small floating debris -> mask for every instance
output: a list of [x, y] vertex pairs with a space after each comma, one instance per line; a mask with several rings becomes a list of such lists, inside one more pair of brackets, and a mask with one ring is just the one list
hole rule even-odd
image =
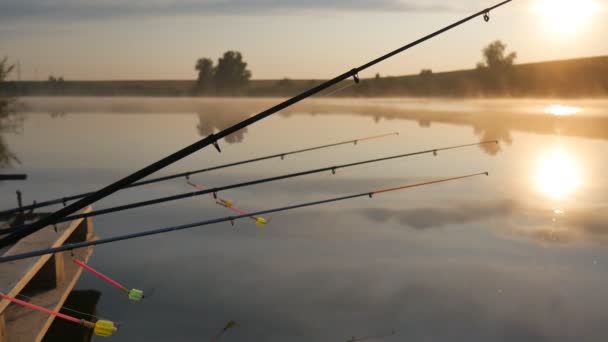
[[209, 341], [213, 342], [218, 341], [227, 331], [231, 329], [239, 326], [239, 324], [233, 320], [230, 320], [222, 330], [215, 336]]

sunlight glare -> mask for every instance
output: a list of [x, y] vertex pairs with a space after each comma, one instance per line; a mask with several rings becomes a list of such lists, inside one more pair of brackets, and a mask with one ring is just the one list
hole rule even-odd
[[561, 199], [575, 192], [582, 185], [582, 179], [578, 163], [568, 152], [562, 148], [556, 148], [544, 155], [538, 160], [535, 177], [535, 183], [538, 191], [551, 199], [556, 200]]
[[533, 11], [543, 19], [547, 28], [554, 33], [561, 34], [571, 34], [577, 32], [593, 14], [597, 12], [599, 7], [595, 0], [537, 0]]
[[561, 105], [552, 104], [544, 109], [544, 112], [555, 116], [569, 116], [577, 114], [581, 112], [581, 108]]

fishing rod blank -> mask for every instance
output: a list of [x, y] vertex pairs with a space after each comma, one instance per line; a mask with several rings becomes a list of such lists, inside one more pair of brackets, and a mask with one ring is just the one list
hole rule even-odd
[[[308, 175], [325, 172], [331, 172], [335, 174], [337, 170], [362, 165], [426, 154], [432, 154], [437, 155], [438, 152], [443, 151], [475, 146], [486, 144], [497, 144], [499, 141], [490, 141], [446, 147], [414, 152], [386, 157], [339, 165], [298, 172], [284, 175], [255, 180], [191, 192], [149, 200], [127, 204], [69, 216], [62, 219], [58, 222], [66, 222], [77, 219], [102, 215], [143, 207], [193, 197], [210, 194], [216, 197], [219, 192], [232, 189], [244, 187], [266, 183]], [[0, 234], [14, 231], [21, 227], [13, 227], [15, 228], [0, 229]]]
[[243, 215], [230, 216], [187, 224], [134, 233], [102, 239], [67, 244], [57, 247], [45, 249], [7, 256], [0, 256], [0, 263], [13, 261], [71, 250], [91, 246], [111, 243], [148, 236], [161, 234], [203, 226], [226, 222], [234, 223], [236, 221], [241, 219], [248, 218], [252, 215], [258, 216], [302, 208], [343, 201], [357, 198], [368, 197], [371, 199], [375, 195], [398, 191], [435, 184], [447, 182], [484, 175], [489, 176], [488, 172], [482, 172], [473, 174], [424, 182], [368, 192], [305, 203], [254, 212]]
[[348, 71], [308, 90], [244, 120], [215, 134], [210, 135], [196, 142], [113, 183], [57, 211], [14, 232], [0, 240], [0, 248], [7, 247], [20, 239], [60, 220], [91, 204], [96, 202], [133, 183], [212, 144], [220, 153], [219, 140], [253, 124], [270, 116], [343, 81], [352, 78], [355, 83], [360, 83], [359, 73], [394, 56], [403, 52], [478, 17], [482, 16], [487, 23], [490, 19], [489, 12], [514, 0], [505, 0], [491, 7], [482, 10], [419, 39], [394, 50], [371, 61]]
[[[397, 132], [366, 137], [339, 142], [302, 149], [254, 158], [211, 167], [174, 174], [137, 182], [131, 184], [122, 188], [121, 190], [179, 178], [184, 177], [188, 177], [193, 175], [252, 163], [279, 158], [283, 159], [288, 156], [308, 152], [330, 148], [350, 144], [356, 145], [360, 142], [377, 139], [400, 134]], [[0, 217], [4, 217], [18, 213], [27, 210], [31, 210], [52, 205], [61, 204], [65, 205], [69, 202], [85, 197], [95, 192], [88, 192], [86, 193], [78, 194], [41, 202], [39, 202], [2, 211], [0, 211]]]

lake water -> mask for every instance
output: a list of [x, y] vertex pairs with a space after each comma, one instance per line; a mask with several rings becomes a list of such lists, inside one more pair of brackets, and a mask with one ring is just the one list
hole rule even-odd
[[[209, 147], [159, 172], [163, 175], [307, 147], [398, 131], [400, 135], [192, 176], [193, 181], [205, 186], [218, 186], [302, 170], [434, 148], [498, 139], [500, 144], [454, 150], [341, 170], [335, 175], [328, 173], [227, 191], [221, 195], [234, 201], [241, 210], [253, 211], [453, 176], [488, 171], [491, 175], [322, 206], [271, 215], [271, 223], [262, 229], [249, 220], [204, 227], [97, 247], [90, 264], [127, 286], [155, 292], [142, 303], [131, 304], [123, 294], [87, 273], [82, 276], [76, 288], [101, 290], [98, 315], [124, 324], [112, 341], [205, 341], [217, 334], [230, 319], [240, 324], [223, 336], [222, 341], [345, 341], [350, 338], [391, 334], [382, 341], [606, 341], [608, 292], [608, 100], [501, 100], [311, 99], [221, 141], [222, 154]], [[7, 208], [15, 206], [15, 190], [21, 190], [27, 203], [96, 189], [203, 137], [280, 101], [270, 99], [25, 98], [21, 130], [3, 135], [4, 143], [20, 160], [11, 171], [28, 173], [29, 181], [0, 183], [0, 205]], [[104, 237], [232, 215], [205, 196], [94, 218], [96, 234]], [[93, 206], [101, 208], [193, 190], [181, 179], [117, 193]]]

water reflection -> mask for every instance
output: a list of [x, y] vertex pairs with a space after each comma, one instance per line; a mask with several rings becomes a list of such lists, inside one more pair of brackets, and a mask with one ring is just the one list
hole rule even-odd
[[14, 111], [15, 105], [10, 99], [0, 97], [0, 169], [12, 167], [15, 163], [19, 163], [19, 159], [17, 157], [10, 149], [4, 140], [3, 135], [7, 133], [16, 133], [20, 131], [23, 125], [23, 117], [19, 115]]
[[568, 116], [578, 114], [583, 110], [581, 108], [562, 105], [557, 104], [553, 104], [547, 107], [546, 107], [544, 111], [545, 113], [557, 116]]
[[[197, 129], [200, 135], [205, 137], [215, 132], [223, 130], [247, 118], [248, 115], [230, 113], [216, 114], [217, 110], [213, 111], [198, 112], [199, 123]], [[246, 127], [224, 138], [227, 143], [240, 143], [244, 141], [244, 137], [248, 130]]]
[[[608, 118], [603, 111], [606, 103], [601, 100], [581, 101], [585, 105], [569, 106], [563, 104], [543, 105], [544, 100], [519, 100], [515, 101], [501, 100], [492, 101], [474, 100], [456, 100], [384, 99], [334, 99], [326, 100], [315, 99], [305, 101], [281, 111], [280, 115], [287, 117], [294, 115], [339, 114], [370, 117], [375, 122], [382, 120], [395, 120], [416, 121], [422, 128], [431, 128], [433, 124], [442, 124], [471, 127], [480, 140], [498, 140], [505, 145], [510, 145], [513, 141], [513, 132], [519, 132], [595, 139], [608, 140]], [[31, 111], [88, 113], [93, 112], [116, 113], [197, 113], [199, 117], [198, 131], [202, 135], [207, 135], [278, 103], [281, 99], [259, 99], [253, 98], [231, 99], [208, 98], [204, 99], [144, 99], [138, 98], [104, 99], [72, 98], [64, 99], [32, 98], [26, 100]], [[490, 155], [498, 154], [501, 150], [500, 146], [485, 145], [480, 148]], [[243, 142], [247, 131], [242, 131], [227, 140], [232, 143]], [[592, 115], [573, 115], [583, 112], [587, 113]], [[538, 115], [544, 112], [552, 115]]]
[[556, 146], [551, 150], [546, 152], [538, 159], [535, 174], [535, 183], [537, 190], [550, 199], [555, 200], [559, 200], [573, 194], [581, 185], [582, 179], [580, 167], [580, 163], [573, 157], [571, 153], [561, 146]]
[[[96, 313], [96, 308], [101, 296], [101, 292], [94, 290], [75, 290], [70, 293], [64, 303], [61, 313], [65, 314], [81, 319], [91, 320], [91, 316], [95, 317]], [[93, 334], [90, 329], [84, 329], [80, 326], [61, 319], [55, 319], [43, 339], [43, 342], [86, 342], [92, 340]]]

